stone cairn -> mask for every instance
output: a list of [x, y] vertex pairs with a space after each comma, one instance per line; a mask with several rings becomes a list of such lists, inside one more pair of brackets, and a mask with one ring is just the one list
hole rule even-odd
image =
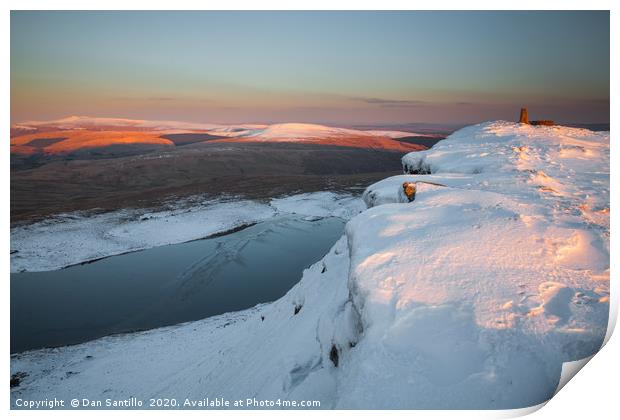
[[528, 112], [527, 108], [521, 108], [520, 115], [519, 123], [528, 124], [529, 124], [528, 113]]
[[528, 112], [527, 108], [523, 107], [525, 108], [521, 108], [520, 114], [519, 123], [526, 124], [528, 124], [536, 126], [554, 126], [555, 122], [552, 120], [541, 120], [529, 121], [528, 116]]

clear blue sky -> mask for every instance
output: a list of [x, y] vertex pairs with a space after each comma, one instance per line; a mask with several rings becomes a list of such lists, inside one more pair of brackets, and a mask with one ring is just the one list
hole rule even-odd
[[358, 123], [467, 122], [501, 118], [516, 119], [520, 105], [528, 105], [533, 118], [549, 118], [565, 122], [609, 122], [609, 12], [160, 12], [20, 12], [11, 13], [11, 104], [13, 121], [83, 115], [223, 122], [254, 122], [295, 121], [349, 124]]

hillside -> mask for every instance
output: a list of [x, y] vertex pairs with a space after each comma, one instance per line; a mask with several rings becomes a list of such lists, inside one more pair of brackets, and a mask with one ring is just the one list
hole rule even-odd
[[[12, 391], [12, 398], [42, 399], [50, 395], [62, 398], [94, 397], [123, 399], [130, 395], [142, 399], [163, 395], [183, 401], [208, 396], [228, 399], [319, 400], [322, 408], [521, 408], [538, 404], [552, 397], [558, 384], [563, 362], [584, 358], [598, 351], [606, 334], [609, 305], [609, 134], [562, 127], [533, 127], [499, 121], [463, 128], [428, 151], [406, 154], [402, 160], [406, 172], [425, 172], [391, 177], [367, 187], [363, 197], [369, 208], [350, 220], [343, 236], [323, 259], [305, 270], [301, 281], [280, 300], [248, 310], [148, 332], [105, 338], [77, 346], [24, 353], [12, 358], [11, 372], [27, 372], [21, 386]], [[401, 193], [404, 181], [417, 183], [418, 190], [414, 202], [408, 202]]]
[[[11, 126], [11, 155], [22, 158], [40, 155], [47, 158], [64, 155], [85, 158], [101, 155], [109, 156], [144, 153], [167, 146], [172, 147], [209, 141], [272, 142], [310, 143], [331, 146], [378, 149], [397, 151], [423, 150], [425, 147], [412, 143], [400, 142], [398, 138], [417, 136], [419, 134], [397, 131], [357, 130], [310, 124], [291, 123], [266, 125], [230, 125], [204, 124], [169, 121], [134, 120], [111, 118], [70, 117], [63, 119], [45, 122], [25, 122]], [[175, 137], [183, 136], [194, 137], [190, 142], [174, 142]]]

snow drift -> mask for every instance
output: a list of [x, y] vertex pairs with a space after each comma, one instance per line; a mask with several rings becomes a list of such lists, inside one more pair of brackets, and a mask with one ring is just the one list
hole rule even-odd
[[[76, 346], [29, 352], [14, 356], [10, 370], [28, 374], [12, 393], [13, 404], [16, 398], [40, 399], [53, 394], [60, 398], [143, 398], [167, 396], [179, 398], [205, 397], [321, 400], [321, 408], [462, 408], [493, 409], [529, 407], [550, 399], [558, 384], [563, 362], [593, 355], [604, 342], [609, 308], [609, 134], [562, 127], [536, 127], [497, 122], [464, 128], [426, 152], [406, 154], [402, 163], [408, 174], [390, 178], [369, 187], [362, 196], [370, 208], [349, 221], [343, 236], [323, 259], [306, 270], [300, 282], [280, 300], [245, 311], [133, 335], [110, 337]], [[401, 192], [404, 180], [418, 183], [415, 201], [406, 203]]]

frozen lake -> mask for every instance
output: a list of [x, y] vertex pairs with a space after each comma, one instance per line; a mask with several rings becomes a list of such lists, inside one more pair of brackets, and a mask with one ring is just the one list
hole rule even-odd
[[345, 222], [338, 218], [327, 218], [313, 221], [301, 220], [290, 216], [275, 218], [226, 235], [120, 255], [55, 271], [11, 273], [11, 353], [39, 348], [75, 344], [107, 335], [166, 326], [248, 308], [260, 303], [273, 301], [282, 296], [300, 280], [304, 268], [321, 259], [342, 234]]

